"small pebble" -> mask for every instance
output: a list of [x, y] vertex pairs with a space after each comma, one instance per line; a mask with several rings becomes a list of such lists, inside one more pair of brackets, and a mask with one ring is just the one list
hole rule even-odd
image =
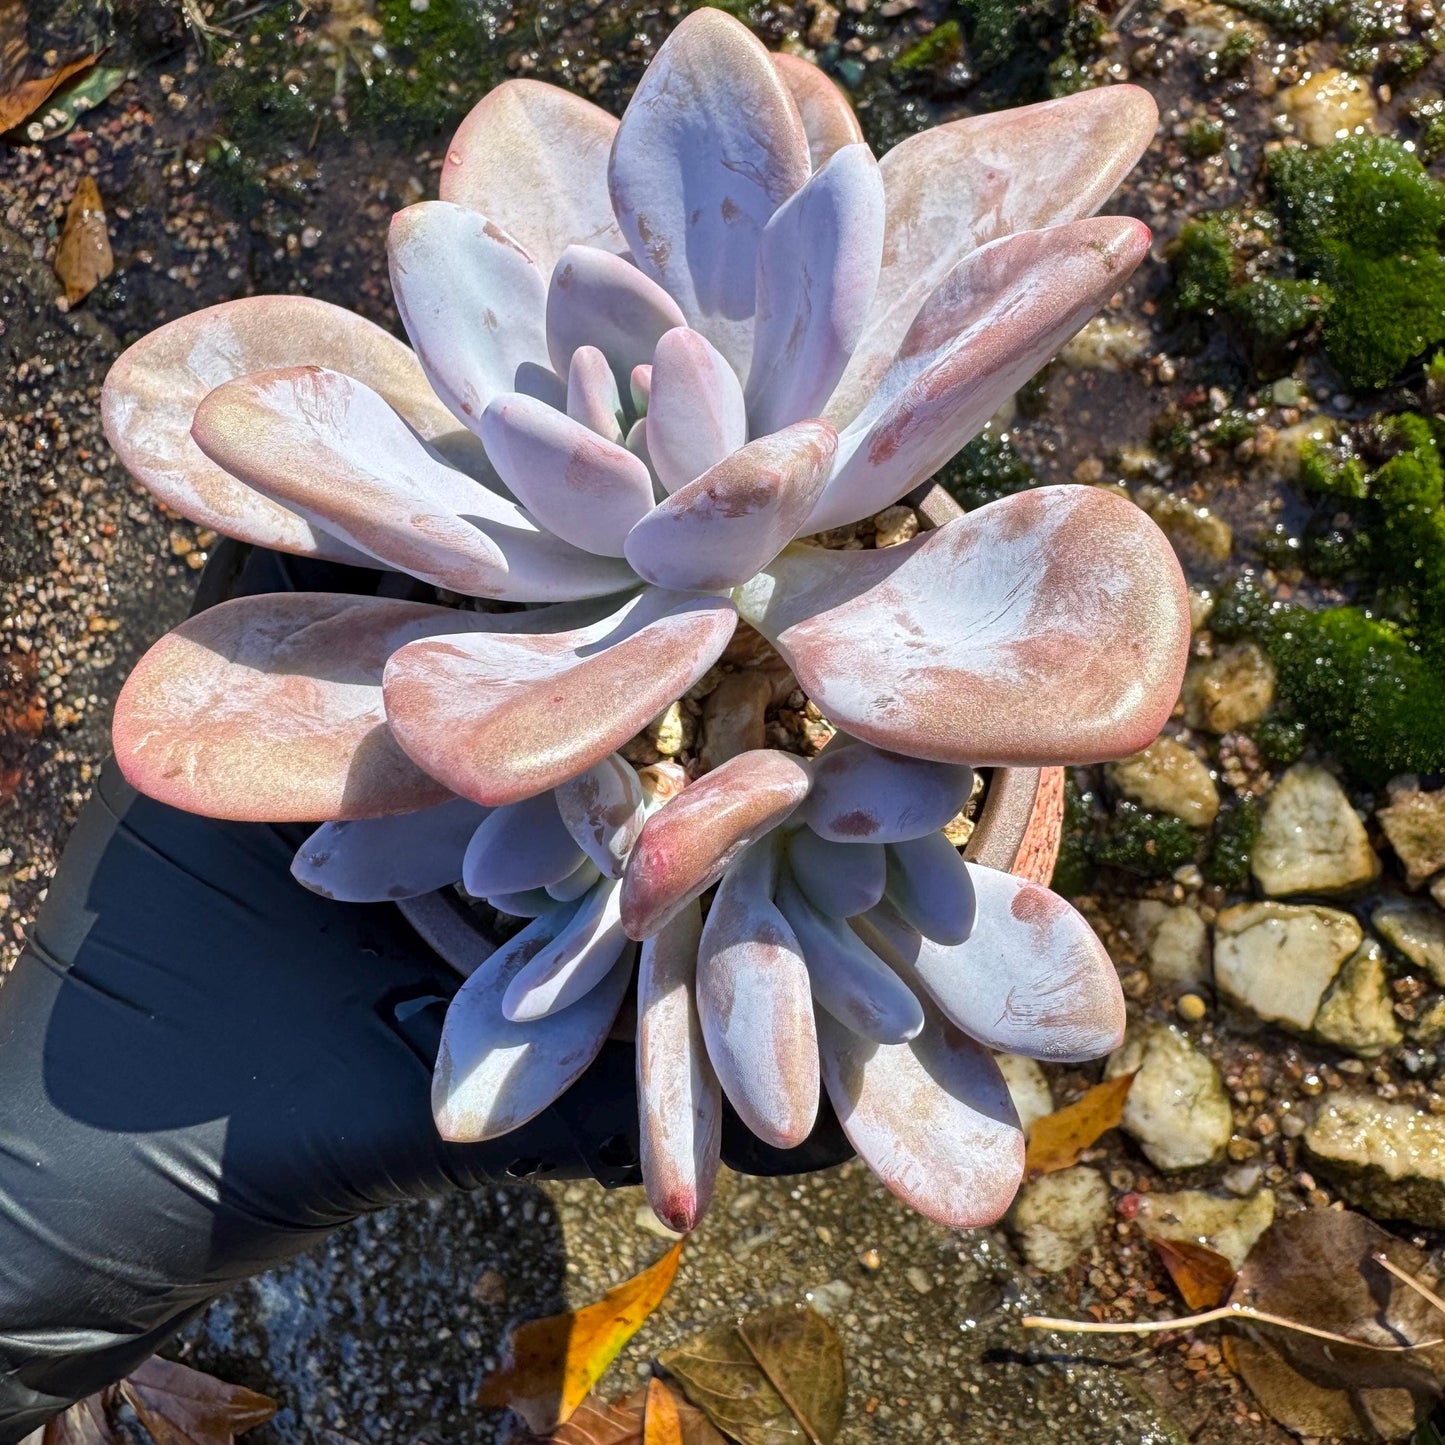
[[1189, 993], [1184, 995], [1178, 1000], [1177, 1011], [1181, 1019], [1190, 1023], [1200, 1022], [1207, 1014], [1207, 1004], [1198, 994]]
[[859, 1253], [859, 1262], [867, 1272], [875, 1272], [882, 1268], [882, 1258], [877, 1248], [869, 1247]]

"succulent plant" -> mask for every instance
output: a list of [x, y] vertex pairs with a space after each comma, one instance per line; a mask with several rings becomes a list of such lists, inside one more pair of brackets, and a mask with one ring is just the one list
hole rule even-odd
[[[875, 160], [842, 93], [808, 62], [767, 52], [738, 21], [706, 9], [683, 20], [647, 70], [621, 122], [565, 90], [510, 80], [478, 103], [447, 150], [439, 199], [398, 212], [388, 241], [396, 304], [416, 352], [353, 313], [302, 296], [239, 299], [166, 324], [119, 358], [104, 387], [106, 431], [129, 470], [175, 511], [244, 542], [386, 571], [379, 595], [295, 593], [240, 597], [195, 616], [152, 647], [121, 691], [113, 732], [119, 766], [141, 791], [190, 811], [239, 820], [324, 822], [296, 857], [298, 879], [341, 900], [411, 899], [453, 884], [528, 923], [494, 953], [476, 930], [433, 937], [467, 978], [449, 1012], [433, 1093], [438, 1126], [451, 1139], [491, 1138], [522, 1124], [577, 1079], [610, 1033], [635, 972], [644, 1175], [654, 1207], [675, 1228], [695, 1224], [713, 1188], [722, 1092], [761, 1138], [786, 1148], [808, 1135], [825, 1087], [851, 1142], [891, 1189], [932, 1217], [960, 1226], [997, 1218], [1020, 1180], [1023, 1142], [991, 1048], [1064, 1061], [1099, 1056], [1119, 1040], [1123, 1005], [1108, 957], [1070, 905], [1038, 884], [965, 863], [940, 831], [968, 797], [975, 767], [1087, 762], [1128, 754], [1151, 741], [1175, 701], [1189, 635], [1186, 589], [1166, 540], [1132, 503], [1101, 489], [1050, 486], [1002, 500], [894, 548], [840, 550], [797, 539], [869, 518], [927, 479], [1114, 292], [1146, 251], [1149, 232], [1131, 218], [1091, 218], [1154, 134], [1153, 101], [1127, 85], [938, 126]], [[814, 760], [771, 749], [741, 753], [697, 778], [667, 764], [636, 771], [617, 751], [713, 668], [743, 618], [767, 639], [838, 733]]]

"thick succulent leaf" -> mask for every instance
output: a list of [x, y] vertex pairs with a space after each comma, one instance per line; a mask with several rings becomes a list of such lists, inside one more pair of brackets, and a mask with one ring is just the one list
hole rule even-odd
[[1024, 1137], [998, 1066], [987, 1051], [934, 1014], [919, 1037], [904, 1044], [878, 1045], [857, 1036], [827, 1015], [819, 1015], [818, 1030], [823, 1080], [844, 1132], [860, 1156], [891, 1191], [924, 1216], [953, 1229], [976, 1228], [994, 1223], [1007, 1211], [1023, 1178]]
[[808, 827], [790, 834], [787, 841], [788, 863], [793, 878], [802, 893], [817, 910], [830, 917], [845, 918], [868, 911], [883, 898], [887, 867], [883, 845], [874, 843], [836, 843], [821, 838]]
[[523, 367], [549, 368], [544, 322], [546, 293], [544, 274], [528, 252], [493, 219], [459, 205], [437, 200], [400, 209], [392, 218], [388, 241], [391, 283], [398, 311], [434, 390], [456, 417], [474, 430], [492, 397], [522, 389], [518, 376]]
[[817, 1116], [820, 1086], [811, 984], [800, 944], [773, 899], [778, 872], [776, 834], [744, 852], [722, 877], [704, 925], [697, 966], [697, 1001], [708, 1054], [730, 1102], [748, 1129], [771, 1146], [787, 1149], [802, 1143], [813, 1129]]
[[625, 759], [615, 753], [556, 787], [555, 801], [564, 824], [580, 848], [607, 878], [621, 878], [628, 856], [645, 821], [647, 798], [637, 773]]
[[652, 367], [651, 362], [634, 367], [629, 379], [629, 393], [635, 411], [642, 417], [647, 412], [650, 399], [652, 380]]
[[559, 902], [544, 889], [533, 889], [515, 893], [491, 895], [484, 900], [498, 912], [520, 918], [536, 918], [551, 912]]
[[940, 831], [887, 847], [887, 898], [905, 921], [927, 939], [946, 945], [959, 945], [968, 939], [974, 926], [976, 903], [970, 874], [957, 848]]
[[837, 733], [814, 763], [814, 787], [799, 817], [820, 837], [839, 843], [890, 843], [922, 837], [943, 828], [965, 806], [973, 787], [973, 771], [966, 766], [936, 762], [877, 749]]
[[547, 885], [544, 890], [550, 897], [559, 902], [574, 901], [593, 888], [602, 878], [601, 872], [591, 860], [586, 858], [571, 874], [556, 883]]
[[509, 1021], [502, 1012], [502, 999], [518, 972], [565, 927], [575, 908], [560, 904], [554, 913], [540, 917], [493, 954], [467, 979], [448, 1008], [432, 1085], [433, 1114], [441, 1137], [454, 1142], [474, 1142], [497, 1138], [524, 1124], [561, 1096], [591, 1064], [607, 1038], [627, 990], [632, 971], [630, 956], [620, 959], [609, 975], [571, 1008], [551, 1017], [524, 1022]]
[[[625, 554], [634, 571], [655, 584], [680, 590], [727, 590], [748, 580], [777, 555], [800, 530], [825, 483], [838, 441], [828, 422], [803, 421], [750, 443], [662, 501], [635, 525], [626, 539]], [[653, 414], [647, 417], [649, 447], [655, 434]]]
[[386, 668], [385, 685], [387, 717], [402, 748], [455, 793], [491, 805], [517, 801], [564, 782], [618, 749], [670, 703], [697, 682], [725, 648], [737, 621], [732, 604], [721, 598], [688, 598], [652, 589], [603, 620], [568, 632], [435, 639], [398, 650]]
[[542, 1018], [566, 1009], [602, 982], [631, 943], [621, 929], [618, 905], [619, 886], [615, 880], [601, 879], [583, 896], [566, 928], [531, 958], [514, 976], [503, 998], [503, 1012], [509, 1020], [520, 1021]]
[[623, 257], [591, 247], [573, 246], [563, 253], [552, 273], [547, 295], [546, 322], [549, 353], [556, 374], [565, 377], [576, 349], [587, 344], [602, 350], [620, 386], [626, 384], [634, 367], [650, 362], [660, 339], [667, 331], [686, 324], [677, 302], [658, 283]]
[[552, 793], [546, 792], [491, 811], [467, 844], [460, 879], [473, 897], [489, 897], [545, 888], [570, 876], [586, 859], [563, 822]]
[[607, 160], [617, 128], [617, 119], [584, 99], [558, 87], [526, 79], [514, 79], [495, 87], [468, 113], [448, 147], [439, 183], [440, 198], [483, 213], [517, 239], [548, 273], [567, 246], [582, 244], [622, 253], [627, 245], [616, 227], [607, 186]]
[[737, 374], [707, 337], [685, 327], [674, 327], [657, 344], [647, 387], [647, 452], [660, 484], [674, 492], [738, 450], [747, 440], [747, 408]]
[[1121, 1042], [1125, 1021], [1124, 1003], [1114, 967], [1092, 929], [1067, 902], [1044, 887], [1000, 871], [967, 864], [977, 902], [977, 922], [967, 943], [950, 947], [921, 939], [886, 903], [853, 924], [866, 942], [929, 993], [952, 1022], [992, 1049], [1060, 1063], [1085, 1061], [1107, 1054]]
[[466, 846], [488, 811], [464, 799], [452, 798], [433, 807], [386, 817], [325, 823], [312, 834], [294, 856], [290, 872], [302, 885], [324, 897], [355, 903], [388, 901], [419, 896], [459, 881]]
[[510, 505], [464, 474], [439, 463], [378, 393], [340, 372], [309, 366], [257, 373], [228, 382], [209, 393], [197, 409], [191, 432], [196, 442], [212, 461], [259, 492], [388, 566], [466, 595], [507, 596], [507, 563], [499, 548], [464, 515], [468, 512], [500, 512]]
[[711, 1201], [720, 1157], [722, 1111], [719, 1084], [707, 1054], [693, 994], [701, 924], [700, 909], [694, 901], [642, 947], [638, 973], [638, 1019], [636, 1053], [641, 1165], [647, 1198], [657, 1217], [671, 1229], [685, 1233], [695, 1228]]
[[675, 492], [742, 447], [748, 436], [746, 407], [741, 386], [731, 366], [703, 335], [684, 326], [666, 332], [656, 347], [646, 398], [648, 453], [659, 480], [669, 492]]
[[1090, 762], [1125, 756], [1151, 743], [1177, 699], [1189, 642], [1187, 588], [1172, 549], [1158, 528], [1128, 500], [1094, 487], [1045, 487], [1004, 498], [897, 547], [867, 552], [791, 547], [738, 596], [743, 616], [775, 644], [805, 692], [836, 725], [882, 748], [942, 761], [1002, 766]]
[[971, 253], [948, 274], [925, 302], [869, 401], [841, 433], [836, 468], [808, 524], [809, 532], [834, 527], [874, 514], [928, 478], [984, 427], [991, 416], [1121, 286], [1147, 251], [1151, 234], [1141, 222], [1125, 217], [1102, 217], [1005, 237]]
[[379, 394], [341, 373], [306, 367], [250, 375], [225, 384], [209, 394], [197, 410], [192, 433], [206, 454], [255, 488], [386, 565], [463, 594], [516, 601], [544, 602], [611, 593], [630, 583], [630, 570], [575, 548], [540, 529], [518, 504], [436, 459]]
[[448, 789], [412, 763], [388, 732], [380, 683], [388, 656], [415, 638], [466, 631], [496, 620], [443, 607], [364, 596], [294, 593], [242, 597], [199, 613], [162, 638], [143, 656], [121, 690], [114, 713], [112, 739], [117, 765], [137, 790], [187, 812], [246, 821], [313, 822], [317, 819], [347, 820], [413, 811], [446, 801]]
[[692, 328], [706, 335], [742, 377], [751, 358], [757, 249], [760, 233], [778, 206], [803, 184], [810, 171], [808, 144], [796, 105], [762, 45], [741, 23], [715, 9], [701, 9], [681, 21], [648, 67], [624, 115], [610, 159], [609, 181], [617, 220], [639, 266], [674, 296]]
[[884, 193], [879, 167], [867, 145], [855, 144], [840, 150], [777, 210], [765, 228], [759, 244], [754, 348], [747, 389], [747, 406], [751, 435], [763, 435], [803, 419], [821, 415], [862, 333], [877, 282], [883, 245]]
[[914, 135], [893, 148], [881, 160], [887, 207], [881, 275], [866, 330], [826, 413], [841, 427], [859, 412], [891, 362], [924, 301], [960, 259], [973, 250], [1003, 236], [1089, 217], [1113, 193], [1152, 139], [1159, 118], [1150, 94], [1131, 84], [1090, 89], [1062, 98], [962, 119]]
[[574, 352], [569, 366], [565, 409], [569, 416], [608, 441], [617, 444], [625, 442], [622, 424], [623, 408], [616, 378], [603, 353], [594, 346], [582, 346]]
[[801, 946], [807, 966], [815, 999], [824, 1010], [852, 1031], [878, 1043], [899, 1043], [915, 1037], [924, 1026], [923, 1006], [907, 984], [855, 934], [845, 921], [819, 913], [788, 877], [780, 882], [776, 902]]
[[780, 52], [769, 55], [771, 62], [788, 89], [798, 109], [808, 143], [812, 167], [816, 172], [838, 149], [864, 140], [862, 131], [851, 105], [841, 88], [817, 66], [800, 57]]
[[480, 432], [489, 457], [505, 484], [541, 524], [571, 544], [602, 556], [621, 557], [628, 532], [654, 504], [652, 480], [646, 464], [625, 448], [603, 438], [581, 422], [530, 397], [514, 393], [494, 398], [481, 418]]
[[288, 552], [354, 563], [362, 560], [350, 546], [320, 533], [298, 515], [256, 493], [206, 457], [190, 436], [194, 413], [207, 392], [246, 373], [307, 364], [324, 366], [357, 378], [381, 394], [422, 437], [435, 444], [452, 444], [459, 429], [433, 393], [413, 352], [382, 329], [352, 312], [309, 297], [259, 296], [228, 302], [186, 315], [149, 333], [123, 353], [111, 368], [102, 391], [102, 414], [107, 437], [128, 471], [161, 501], [195, 522], [235, 538]]
[[754, 750], [737, 755], [688, 787], [648, 818], [627, 863], [622, 890], [622, 919], [629, 936], [641, 940], [653, 935], [686, 904], [718, 880], [741, 852], [783, 822], [806, 796], [810, 783], [810, 769], [802, 760], [776, 750]]

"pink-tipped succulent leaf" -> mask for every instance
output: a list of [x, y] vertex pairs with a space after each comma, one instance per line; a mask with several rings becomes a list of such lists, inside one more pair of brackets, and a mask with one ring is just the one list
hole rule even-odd
[[774, 642], [807, 693], [833, 722], [880, 748], [946, 762], [1011, 766], [1093, 761], [1129, 755], [1153, 740], [1177, 698], [1189, 641], [1187, 589], [1174, 553], [1158, 528], [1129, 501], [1099, 488], [1044, 487], [1002, 499], [899, 546], [870, 553], [791, 547], [743, 591], [743, 616]]
[[552, 634], [481, 634], [421, 640], [392, 654], [384, 678], [387, 715], [396, 737], [409, 756], [460, 795], [488, 804], [511, 803], [557, 785], [611, 754], [701, 677], [726, 646], [737, 621], [732, 605], [720, 599], [690, 598], [653, 590], [592, 627]]
[[646, 1195], [658, 1219], [677, 1232], [688, 1232], [697, 1225], [712, 1198], [720, 1156], [722, 1113], [720, 1088], [704, 1040], [694, 990], [701, 925], [700, 908], [693, 901], [641, 947], [638, 971], [637, 1082], [640, 1111], [640, 1157]]
[[646, 822], [626, 866], [622, 888], [622, 919], [629, 936], [640, 940], [651, 936], [685, 905], [717, 881], [740, 852], [783, 822], [806, 796], [812, 778], [807, 764], [789, 754], [761, 749], [734, 757], [682, 792]]

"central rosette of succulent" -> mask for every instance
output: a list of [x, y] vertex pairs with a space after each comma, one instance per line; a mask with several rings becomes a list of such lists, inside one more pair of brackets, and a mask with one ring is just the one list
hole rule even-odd
[[[1167, 541], [1130, 502], [1102, 489], [1050, 486], [1003, 500], [896, 547], [837, 549], [806, 539], [871, 517], [931, 477], [1115, 290], [1146, 252], [1148, 230], [1128, 217], [1091, 218], [1154, 133], [1153, 102], [1127, 85], [937, 127], [875, 160], [841, 91], [806, 61], [770, 54], [734, 19], [702, 10], [684, 20], [650, 65], [620, 123], [575, 95], [529, 81], [509, 81], [479, 103], [448, 148], [438, 199], [399, 212], [388, 242], [395, 302], [415, 352], [354, 314], [299, 296], [240, 299], [170, 323], [128, 350], [106, 381], [106, 429], [131, 472], [182, 514], [246, 542], [383, 572], [375, 595], [302, 592], [242, 597], [193, 617], [146, 654], [116, 706], [115, 753], [128, 778], [156, 798], [219, 818], [324, 822], [296, 859], [299, 880], [340, 900], [406, 899], [453, 886], [526, 924], [494, 952], [477, 930], [433, 940], [468, 977], [449, 1012], [434, 1088], [438, 1127], [458, 1141], [501, 1136], [548, 1107], [595, 1059], [635, 978], [643, 1172], [654, 1208], [677, 1229], [694, 1225], [713, 1190], [723, 1093], [756, 1135], [785, 1149], [809, 1135], [825, 1088], [851, 1142], [890, 1188], [933, 1217], [960, 1226], [997, 1218], [1020, 1180], [1023, 1141], [991, 1049], [1080, 1061], [1117, 1044], [1124, 1014], [1113, 967], [1082, 918], [1039, 884], [966, 863], [942, 831], [970, 797], [974, 766], [1040, 766], [1124, 756], [1151, 740], [1175, 701], [1188, 638], [1187, 594]], [[618, 750], [719, 663], [742, 617], [762, 634], [837, 733], [816, 758], [774, 749], [635, 769]]]

